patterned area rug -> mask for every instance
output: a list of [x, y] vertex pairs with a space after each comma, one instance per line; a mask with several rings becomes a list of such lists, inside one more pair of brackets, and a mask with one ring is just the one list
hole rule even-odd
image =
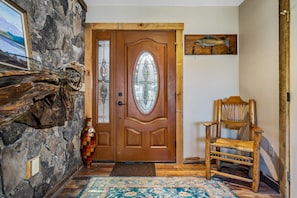
[[110, 174], [110, 176], [156, 176], [155, 168], [155, 164], [153, 163], [116, 163], [113, 168]]
[[121, 197], [123, 198], [132, 197], [143, 198], [150, 197], [159, 198], [168, 197], [172, 198], [185, 197], [190, 198], [194, 197], [205, 198], [238, 198], [220, 179], [214, 178], [211, 180], [207, 180], [203, 177], [92, 177], [88, 182], [88, 183], [80, 193], [79, 196], [81, 198], [94, 198], [92, 197], [109, 198]]

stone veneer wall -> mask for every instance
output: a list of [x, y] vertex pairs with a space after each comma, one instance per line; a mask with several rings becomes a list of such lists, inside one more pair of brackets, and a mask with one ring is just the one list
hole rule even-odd
[[[64, 126], [45, 129], [35, 129], [19, 123], [13, 123], [7, 126], [0, 126], [0, 197], [42, 197], [65, 177], [70, 175], [82, 165], [80, 150], [80, 136], [84, 123], [84, 97], [82, 93], [75, 94], [75, 105], [73, 120], [67, 121]], [[48, 69], [54, 69], [61, 66], [66, 63], [74, 61], [84, 64], [84, 30], [85, 12], [77, 0], [11, 0], [27, 11], [30, 39], [32, 46], [32, 58], [39, 61]], [[36, 156], [40, 156], [40, 172], [29, 179], [25, 179], [26, 173], [26, 164], [28, 160]]]

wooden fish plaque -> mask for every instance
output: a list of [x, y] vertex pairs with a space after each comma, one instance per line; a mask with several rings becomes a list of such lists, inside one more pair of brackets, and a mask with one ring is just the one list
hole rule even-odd
[[185, 55], [224, 55], [222, 54], [228, 55], [232, 55], [237, 54], [237, 37], [236, 33], [231, 35], [185, 35]]

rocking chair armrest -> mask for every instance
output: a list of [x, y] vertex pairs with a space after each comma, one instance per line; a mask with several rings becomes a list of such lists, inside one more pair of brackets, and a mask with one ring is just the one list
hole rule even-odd
[[254, 133], [254, 150], [255, 152], [259, 152], [260, 146], [261, 146], [262, 136], [263, 131], [264, 133], [263, 129], [260, 128], [260, 127], [253, 125], [255, 126], [252, 126]]
[[211, 122], [207, 122], [203, 123], [203, 126], [207, 127], [215, 125], [219, 124], [218, 123], [217, 121], [213, 121]]
[[207, 122], [203, 124], [205, 127], [205, 132], [206, 142], [210, 143], [211, 135], [212, 126], [216, 125], [219, 123], [216, 121], [212, 121], [214, 122]]
[[264, 131], [262, 128], [261, 128], [255, 125], [252, 126], [252, 127], [256, 136], [257, 135], [259, 134], [259, 135], [265, 132]]

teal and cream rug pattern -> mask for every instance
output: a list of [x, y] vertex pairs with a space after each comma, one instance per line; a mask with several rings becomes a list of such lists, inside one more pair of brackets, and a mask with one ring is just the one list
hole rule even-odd
[[212, 180], [207, 180], [203, 177], [91, 177], [88, 183], [80, 193], [79, 196], [81, 198], [114, 198], [118, 197], [125, 198], [131, 197], [144, 198], [152, 197], [153, 198], [175, 198], [179, 197], [188, 198], [196, 197], [203, 198], [238, 198], [232, 191], [232, 190], [225, 185], [224, 182], [216, 178], [212, 178]]

